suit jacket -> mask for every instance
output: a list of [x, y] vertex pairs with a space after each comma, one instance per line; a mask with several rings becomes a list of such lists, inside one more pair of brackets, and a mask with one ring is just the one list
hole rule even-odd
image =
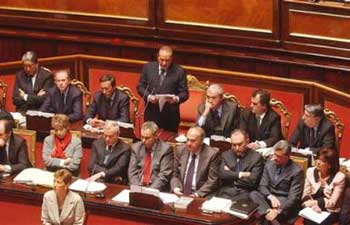
[[[330, 176], [326, 183], [323, 192], [323, 198], [318, 199], [318, 204], [321, 209], [326, 210], [330, 212], [340, 212], [342, 204], [342, 198], [345, 186], [345, 175], [341, 172], [337, 172], [334, 176]], [[321, 186], [321, 182], [319, 178], [318, 170], [314, 167], [307, 169], [303, 194], [303, 198], [312, 195], [316, 194], [319, 190]]]
[[68, 192], [63, 205], [62, 208], [61, 214], [59, 214], [59, 210], [58, 206], [57, 197], [55, 191], [51, 190], [44, 194], [42, 207], [41, 220], [43, 225], [53, 225], [51, 224], [60, 225], [84, 225], [85, 213], [84, 204], [79, 194], [69, 191]]
[[307, 127], [302, 119], [300, 119], [294, 132], [290, 140], [290, 143], [294, 146], [296, 146], [300, 148], [305, 148], [310, 147], [311, 151], [313, 151], [316, 155], [320, 149], [321, 147], [335, 149], [336, 151], [335, 138], [335, 130], [334, 125], [329, 122], [326, 117], [323, 117], [320, 121], [316, 132], [316, 136], [313, 140], [311, 144], [310, 139], [311, 130], [312, 128]]
[[[203, 143], [202, 149], [199, 154], [199, 159], [196, 178], [196, 192], [200, 197], [204, 197], [209, 194], [217, 190], [218, 186], [218, 174], [220, 159], [219, 151]], [[187, 163], [189, 159], [190, 153], [187, 149], [186, 145], [183, 145], [176, 148], [176, 153], [175, 151], [176, 159], [174, 165], [174, 170], [173, 175], [171, 181], [171, 190], [174, 190], [174, 188], [178, 187], [183, 191]]]
[[[72, 160], [68, 165], [63, 168], [65, 168], [71, 171], [74, 175], [78, 175], [80, 167], [80, 163], [82, 158], [82, 143], [81, 139], [76, 137], [72, 136], [71, 142], [69, 143], [64, 151], [64, 153], [67, 158], [71, 158]], [[60, 168], [62, 168], [60, 164], [60, 163], [62, 159], [54, 158], [51, 157], [51, 153], [52, 153], [55, 147], [54, 144], [54, 135], [49, 135], [44, 139], [42, 155], [43, 155], [43, 160], [45, 164], [45, 165], [49, 171], [55, 171]]]
[[257, 124], [256, 115], [250, 110], [245, 110], [241, 115], [240, 128], [247, 131], [250, 141], [254, 142], [255, 141], [264, 141], [267, 146], [265, 147], [270, 147], [274, 145], [279, 140], [283, 139], [281, 129], [281, 118], [276, 112], [271, 109], [268, 109], [263, 119], [259, 128]]
[[294, 210], [298, 207], [301, 200], [302, 193], [304, 184], [304, 173], [300, 167], [291, 160], [285, 166], [278, 179], [275, 180], [276, 171], [277, 167], [274, 161], [270, 160], [266, 162], [261, 180], [259, 186], [259, 192], [264, 196], [273, 195], [279, 198], [284, 200], [280, 202], [282, 211], [287, 212]]
[[[151, 182], [150, 187], [158, 189], [162, 191], [168, 191], [170, 178], [171, 178], [173, 167], [173, 152], [172, 147], [168, 144], [160, 140], [157, 140], [152, 149], [151, 172], [151, 176], [150, 180]], [[129, 180], [131, 185], [142, 185], [143, 172], [144, 168], [144, 163], [146, 155], [146, 150], [144, 144], [141, 142], [137, 142], [132, 145], [132, 149], [128, 172]]]
[[[259, 183], [264, 167], [264, 160], [260, 154], [253, 150], [248, 149], [245, 155], [240, 159], [241, 165], [241, 170], [236, 172], [237, 159], [237, 155], [231, 149], [222, 153], [220, 166], [219, 169], [219, 176], [221, 183], [220, 192], [224, 192], [229, 193], [231, 188], [235, 187], [249, 192], [258, 188]], [[250, 177], [239, 178], [239, 172], [251, 172]]]
[[[47, 92], [48, 89], [53, 86], [53, 79], [51, 71], [44, 67], [39, 66], [36, 78], [34, 88], [31, 87], [32, 85], [30, 77], [22, 70], [16, 73], [16, 77], [15, 84], [13, 91], [13, 103], [16, 107], [16, 111], [24, 112], [28, 110], [38, 110], [44, 101], [46, 97], [46, 95], [41, 96], [37, 96], [38, 92], [43, 89]], [[22, 89], [28, 96], [27, 101], [21, 98], [19, 94], [19, 89]]]
[[[220, 119], [220, 125], [216, 127], [215, 126], [213, 117], [211, 113], [210, 112], [206, 118], [205, 124], [201, 127], [206, 131], [206, 136], [210, 137], [212, 135], [219, 135], [227, 137], [230, 137], [231, 133], [234, 129], [239, 128], [240, 114], [240, 110], [238, 109], [237, 104], [224, 100], [222, 103], [222, 111]], [[203, 114], [205, 107], [205, 103], [202, 103], [202, 104], [198, 106], [198, 119]]]
[[[179, 104], [187, 100], [189, 96], [187, 84], [186, 73], [184, 69], [180, 66], [173, 63], [168, 69], [162, 85], [161, 87], [160, 85], [159, 66], [158, 62], [151, 62], [144, 65], [140, 79], [137, 88], [139, 95], [143, 97], [146, 105], [145, 112], [145, 121], [152, 121], [156, 122], [159, 127], [170, 131], [177, 132], [178, 125], [180, 120]], [[165, 103], [163, 110], [160, 112], [158, 104], [147, 103], [147, 99], [150, 94], [173, 94], [179, 97], [179, 102], [174, 104]]]
[[107, 115], [107, 111], [108, 105], [107, 98], [103, 95], [101, 91], [98, 91], [94, 96], [93, 102], [92, 103], [89, 108], [84, 120], [86, 122], [88, 119], [93, 118], [96, 116], [100, 119], [103, 120], [116, 120], [122, 122], [126, 122], [128, 123], [130, 121], [129, 116], [129, 97], [124, 93], [116, 89], [115, 90], [114, 94], [115, 93], [112, 104], [109, 114], [110, 115]]
[[94, 141], [92, 145], [91, 154], [88, 166], [88, 169], [91, 175], [101, 172], [105, 172], [105, 178], [104, 178], [106, 182], [116, 182], [121, 179], [122, 183], [125, 184], [127, 183], [127, 170], [130, 158], [130, 146], [121, 140], [119, 139], [118, 143], [114, 145], [112, 152], [110, 154], [106, 164], [104, 164], [106, 145], [106, 141], [102, 138]]
[[60, 104], [61, 102], [61, 95], [59, 89], [55, 86], [49, 89], [47, 97], [42, 105], [40, 109], [40, 111], [53, 113], [57, 114], [58, 113], [66, 114], [69, 118], [70, 122], [74, 122], [81, 119], [82, 117], [82, 92], [78, 87], [71, 85], [70, 85], [66, 88], [69, 88], [65, 98], [65, 103], [63, 107], [63, 109]]
[[[0, 164], [10, 165], [11, 167], [11, 174], [16, 174], [23, 170], [24, 169], [32, 166], [29, 160], [26, 142], [23, 138], [17, 135], [13, 134], [10, 137], [8, 151], [8, 161], [4, 161], [2, 160], [1, 159]], [[1, 149], [0, 151], [6, 151], [5, 149]]]

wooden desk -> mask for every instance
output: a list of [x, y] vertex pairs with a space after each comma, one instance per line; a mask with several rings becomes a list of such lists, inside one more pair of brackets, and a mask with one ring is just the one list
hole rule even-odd
[[[154, 210], [134, 207], [126, 204], [122, 204], [110, 201], [112, 198], [127, 187], [119, 185], [109, 184], [105, 192], [105, 198], [99, 199], [94, 196], [88, 195], [86, 196], [82, 195], [86, 208], [90, 214], [94, 214], [107, 215], [111, 217], [115, 217], [120, 219], [140, 221], [149, 224], [183, 224], [226, 224], [237, 225], [243, 223], [241, 219], [225, 214], [217, 214], [209, 215], [201, 212], [200, 207], [204, 200], [202, 199], [195, 199], [192, 203], [187, 211], [181, 210], [172, 210], [169, 206], [164, 205], [161, 210]], [[32, 187], [20, 184], [14, 184], [11, 178], [7, 178], [0, 181], [0, 201], [13, 202], [20, 204], [41, 205], [43, 194], [50, 189], [41, 187]], [[253, 218], [243, 222], [247, 225], [255, 223]]]

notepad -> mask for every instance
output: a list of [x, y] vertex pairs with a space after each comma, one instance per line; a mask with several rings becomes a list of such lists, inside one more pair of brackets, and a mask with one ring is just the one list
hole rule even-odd
[[92, 181], [85, 180], [81, 179], [78, 179], [70, 185], [69, 189], [75, 191], [89, 193], [93, 194], [96, 193], [102, 192], [108, 187], [103, 183]]
[[301, 216], [307, 219], [317, 223], [319, 224], [323, 222], [330, 214], [330, 213], [326, 211], [321, 211], [323, 212], [319, 213], [315, 211], [311, 208], [310, 207], [306, 207], [299, 212], [299, 216]]

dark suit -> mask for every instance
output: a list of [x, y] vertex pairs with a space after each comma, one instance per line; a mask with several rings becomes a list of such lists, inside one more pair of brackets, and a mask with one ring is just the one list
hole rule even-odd
[[[247, 195], [250, 191], [257, 190], [259, 183], [264, 167], [264, 160], [260, 154], [253, 150], [248, 149], [246, 153], [240, 160], [240, 169], [236, 168], [237, 166], [238, 158], [235, 152], [231, 149], [222, 153], [220, 166], [219, 171], [219, 176], [221, 183], [219, 191], [217, 195], [225, 198], [244, 197], [241, 195], [249, 196]], [[239, 172], [249, 172], [252, 174], [248, 177], [239, 178]]]
[[304, 173], [300, 167], [291, 160], [289, 160], [276, 180], [277, 167], [274, 161], [267, 161], [265, 165], [262, 177], [260, 182], [258, 191], [254, 191], [250, 193], [250, 196], [253, 201], [259, 205], [258, 211], [260, 215], [264, 215], [267, 209], [271, 208], [270, 201], [266, 198], [270, 195], [273, 195], [278, 198], [281, 204], [281, 211], [277, 218], [280, 222], [288, 219], [292, 219], [296, 217], [298, 210], [300, 206], [304, 183]]
[[274, 145], [278, 141], [282, 139], [281, 124], [281, 119], [279, 115], [271, 109], [267, 110], [259, 128], [258, 128], [256, 116], [251, 110], [245, 110], [241, 115], [240, 128], [247, 131], [249, 138], [251, 142], [258, 141], [264, 141], [267, 146], [265, 147], [270, 147]]
[[126, 122], [128, 123], [130, 121], [129, 116], [129, 98], [126, 94], [115, 89], [113, 101], [110, 103], [107, 98], [103, 95], [101, 91], [98, 91], [94, 96], [93, 102], [92, 103], [89, 108], [84, 120], [86, 122], [88, 119], [93, 118], [97, 115], [99, 120], [116, 120], [122, 122]]
[[[150, 187], [164, 191], [168, 191], [170, 178], [171, 178], [173, 167], [173, 161], [174, 157], [172, 147], [168, 144], [158, 139], [152, 148], [151, 172], [150, 183]], [[132, 145], [132, 149], [128, 172], [129, 180], [131, 185], [142, 185], [142, 181], [144, 172], [144, 163], [146, 156], [146, 150], [144, 144], [141, 142], [137, 142]]]
[[56, 114], [59, 113], [67, 115], [69, 118], [70, 122], [74, 122], [81, 119], [82, 117], [82, 91], [77, 87], [69, 84], [67, 93], [65, 99], [65, 104], [62, 105], [61, 94], [60, 90], [55, 86], [49, 89], [47, 97], [42, 105], [39, 111], [54, 113]]
[[[13, 91], [13, 103], [16, 107], [16, 111], [24, 112], [28, 110], [38, 110], [44, 101], [47, 95], [40, 96], [36, 96], [42, 88], [47, 92], [48, 89], [53, 86], [53, 77], [51, 71], [43, 67], [39, 67], [37, 73], [34, 85], [32, 88], [32, 83], [31, 78], [26, 74], [24, 70], [22, 70], [16, 73], [16, 77], [15, 84]], [[19, 89], [22, 89], [28, 96], [27, 101], [20, 97], [19, 93]]]
[[[200, 197], [204, 197], [212, 193], [217, 190], [218, 186], [218, 171], [219, 167], [220, 159], [219, 151], [207, 145], [203, 144], [202, 149], [199, 154], [199, 159], [196, 177], [196, 192]], [[177, 187], [183, 190], [184, 188], [184, 182], [186, 170], [187, 163], [190, 157], [190, 153], [187, 149], [186, 145], [183, 145], [176, 148], [176, 153], [175, 151], [176, 159], [174, 165], [174, 170], [173, 175], [171, 181], [171, 189], [173, 190]]]
[[102, 137], [101, 139], [95, 140], [92, 145], [91, 154], [88, 166], [88, 169], [91, 175], [101, 172], [105, 172], [105, 179], [104, 177], [105, 182], [111, 182], [111, 183], [120, 181], [120, 179], [123, 184], [127, 184], [127, 171], [130, 158], [130, 146], [119, 139], [118, 143], [114, 145], [112, 152], [109, 155], [109, 157], [105, 165], [106, 142]]
[[8, 151], [7, 159], [4, 158], [4, 154], [5, 148], [0, 149], [0, 164], [6, 165], [10, 165], [11, 167], [11, 174], [15, 174], [18, 173], [24, 169], [32, 166], [29, 160], [26, 142], [22, 137], [18, 136], [19, 135], [12, 134], [10, 137]]
[[[305, 148], [309, 147], [313, 153], [317, 154], [321, 147], [325, 148], [336, 149], [335, 142], [335, 130], [334, 125], [329, 122], [325, 116], [320, 121], [315, 135], [313, 128], [307, 127], [302, 119], [300, 119], [294, 132], [290, 140], [290, 142], [293, 146], [297, 146], [299, 148]], [[314, 133], [314, 138], [310, 137]], [[312, 143], [310, 142], [310, 138], [312, 138]]]
[[[222, 110], [220, 118], [220, 124], [215, 124], [214, 120], [213, 115], [212, 113], [209, 113], [206, 118], [205, 123], [202, 127], [205, 130], [206, 136], [210, 137], [212, 135], [219, 135], [227, 137], [230, 137], [231, 133], [234, 129], [239, 128], [240, 114], [240, 112], [237, 106], [237, 104], [224, 100], [223, 101], [221, 105], [222, 105]], [[202, 103], [202, 104], [198, 106], [198, 119], [203, 114], [205, 107], [205, 103]]]
[[[173, 63], [168, 69], [162, 85], [160, 87], [159, 64], [156, 62], [151, 62], [144, 65], [140, 79], [137, 88], [138, 92], [140, 96], [144, 97], [145, 104], [147, 105], [145, 112], [145, 121], [152, 121], [156, 122], [159, 127], [169, 131], [177, 132], [178, 127], [180, 120], [179, 104], [187, 100], [189, 96], [187, 84], [186, 73], [184, 69], [180, 66]], [[164, 109], [160, 112], [158, 104], [147, 103], [147, 97], [151, 94], [173, 94], [179, 97], [179, 102], [174, 104], [165, 103]]]

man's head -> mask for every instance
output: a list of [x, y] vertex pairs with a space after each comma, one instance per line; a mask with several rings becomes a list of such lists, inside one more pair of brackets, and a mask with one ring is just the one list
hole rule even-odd
[[146, 149], [151, 150], [154, 144], [156, 143], [157, 139], [158, 132], [158, 128], [157, 124], [151, 121], [144, 122], [141, 128], [141, 140], [144, 145], [145, 145]]
[[11, 135], [13, 127], [13, 121], [9, 120], [2, 120], [4, 119], [0, 120], [0, 147], [2, 147], [6, 144], [8, 140]]
[[224, 91], [220, 84], [211, 84], [208, 88], [206, 93], [206, 97], [207, 101], [213, 108], [213, 109], [217, 109], [221, 104], [223, 100], [223, 97]]
[[259, 89], [253, 92], [251, 99], [251, 104], [252, 112], [257, 115], [261, 115], [267, 111], [270, 107], [270, 93], [265, 90]]
[[66, 70], [60, 70], [55, 73], [55, 83], [58, 89], [62, 92], [64, 92], [70, 83], [70, 79], [69, 72]]
[[203, 143], [204, 137], [205, 139], [205, 134], [204, 130], [200, 127], [193, 127], [189, 129], [186, 136], [187, 137], [187, 141], [186, 143], [188, 151], [195, 153], [200, 151]]
[[115, 121], [106, 121], [104, 128], [104, 138], [107, 146], [111, 146], [117, 143], [119, 138], [119, 135], [120, 131], [118, 123]]
[[304, 106], [304, 115], [303, 113], [302, 119], [307, 127], [312, 128], [316, 127], [324, 115], [323, 107], [319, 104], [308, 104]]
[[272, 158], [278, 166], [283, 166], [287, 164], [290, 158], [291, 150], [291, 146], [288, 142], [284, 140], [280, 140], [273, 146], [274, 154]]
[[112, 75], [104, 75], [99, 79], [100, 85], [100, 87], [102, 94], [106, 96], [107, 98], [111, 98], [114, 92], [114, 91], [116, 84], [115, 77]]
[[247, 133], [244, 131], [239, 129], [235, 129], [231, 134], [231, 141], [232, 149], [236, 154], [238, 156], [242, 156], [248, 151], [247, 144], [249, 143], [249, 139]]
[[162, 46], [159, 50], [157, 59], [159, 64], [162, 69], [167, 70], [172, 63], [173, 57], [173, 52], [171, 47], [167, 46]]
[[30, 76], [34, 76], [36, 74], [38, 67], [38, 60], [37, 55], [35, 52], [31, 51], [27, 51], [27, 52], [23, 54], [22, 58], [23, 68], [26, 74]]

